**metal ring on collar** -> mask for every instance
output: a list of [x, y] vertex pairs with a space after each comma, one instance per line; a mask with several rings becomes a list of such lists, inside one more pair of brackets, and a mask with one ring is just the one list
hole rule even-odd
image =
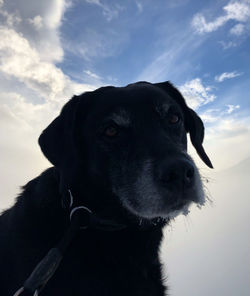
[[70, 198], [70, 203], [69, 208], [71, 208], [73, 204], [73, 196], [70, 189], [68, 189], [69, 194]]
[[[72, 217], [75, 212], [79, 210], [85, 210], [88, 214], [88, 215], [92, 214], [92, 211], [86, 207], [82, 206], [78, 206], [78, 207], [73, 208], [70, 213], [70, 220], [72, 220]], [[81, 226], [80, 229], [84, 229], [88, 228], [88, 225], [84, 226]]]

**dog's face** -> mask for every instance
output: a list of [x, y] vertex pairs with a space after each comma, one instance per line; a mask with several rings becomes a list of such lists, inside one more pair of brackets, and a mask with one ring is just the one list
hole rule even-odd
[[[67, 186], [75, 186], [82, 192], [88, 188], [88, 194], [108, 196], [124, 207], [127, 211], [140, 218], [152, 219], [158, 217], [168, 218], [174, 215], [179, 211], [186, 211], [192, 202], [203, 204], [204, 200], [200, 177], [197, 169], [193, 161], [187, 153], [187, 140], [186, 135], [189, 131], [192, 142], [202, 159], [210, 166], [212, 166], [202, 147], [204, 132], [203, 124], [195, 112], [187, 107], [181, 94], [169, 83], [152, 84], [144, 82], [130, 85], [122, 88], [108, 87], [97, 90], [72, 99], [64, 108], [61, 114], [42, 134], [39, 141], [44, 153], [53, 164], [61, 171]], [[99, 203], [105, 207], [105, 201], [100, 198]], [[84, 186], [74, 185], [76, 181], [85, 185]]]

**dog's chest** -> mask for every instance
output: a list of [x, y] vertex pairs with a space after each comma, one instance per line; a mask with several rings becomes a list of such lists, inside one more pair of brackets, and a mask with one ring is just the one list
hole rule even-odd
[[52, 280], [50, 284], [46, 287], [41, 295], [45, 295], [50, 296], [57, 294], [61, 296], [100, 296], [98, 295], [107, 296], [150, 296], [164, 296], [164, 290], [163, 285], [159, 282], [155, 281], [151, 278], [138, 276], [133, 278], [131, 276], [127, 277], [127, 275], [122, 273], [118, 274], [111, 274], [105, 273], [101, 274], [97, 273], [90, 275], [75, 276], [71, 273], [61, 279]]
[[141, 266], [137, 263], [133, 264], [127, 260], [127, 265], [123, 262], [115, 261], [111, 259], [109, 263], [105, 260], [97, 264], [96, 260], [93, 260], [91, 265], [91, 260], [81, 261], [69, 264], [66, 259], [64, 267], [60, 269], [56, 275], [44, 290], [44, 295], [51, 296], [57, 294], [61, 296], [114, 296], [164, 296], [164, 288], [161, 279], [159, 266]]

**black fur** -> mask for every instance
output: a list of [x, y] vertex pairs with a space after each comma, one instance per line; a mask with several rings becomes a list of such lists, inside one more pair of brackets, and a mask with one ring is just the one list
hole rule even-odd
[[[159, 161], [168, 157], [168, 152], [186, 148], [186, 132], [190, 132], [193, 143], [200, 152], [204, 134], [204, 127], [196, 113], [187, 107], [181, 95], [170, 83], [151, 84], [145, 82], [122, 88], [107, 87], [72, 98], [64, 107], [61, 113], [41, 135], [39, 142], [43, 152], [54, 166], [50, 168], [24, 186], [22, 192], [13, 207], [5, 211], [0, 218], [0, 295], [13, 295], [30, 274], [36, 265], [61, 238], [69, 225], [68, 206], [68, 188], [70, 188], [75, 199], [75, 204], [87, 206], [99, 216], [127, 225], [126, 229], [118, 231], [106, 231], [90, 229], [80, 231], [68, 250], [56, 273], [41, 293], [40, 296], [100, 296], [163, 296], [166, 292], [162, 276], [158, 252], [162, 236], [163, 223], [154, 226], [149, 220], [131, 213], [112, 192], [110, 179], [116, 179], [120, 176], [112, 176], [119, 165], [123, 166], [125, 159], [130, 166], [134, 166], [143, 161], [144, 151], [153, 147], [149, 140], [155, 136], [149, 125], [148, 132], [149, 147], [140, 141], [140, 135], [135, 135], [133, 147], [128, 146], [127, 139], [111, 145], [105, 144], [101, 139], [96, 142], [96, 126], [101, 115], [108, 111], [114, 102], [131, 108], [141, 116], [145, 104], [153, 99], [149, 94], [166, 96], [177, 102], [185, 116], [185, 129], [180, 136], [180, 143], [176, 145], [169, 143], [166, 151], [162, 148], [157, 156]], [[211, 164], [203, 149], [201, 158], [209, 165]], [[149, 123], [142, 120], [141, 124], [145, 124], [146, 131], [151, 118], [147, 118]], [[128, 151], [136, 150], [132, 158]], [[132, 102], [129, 98], [130, 94], [136, 97]]]

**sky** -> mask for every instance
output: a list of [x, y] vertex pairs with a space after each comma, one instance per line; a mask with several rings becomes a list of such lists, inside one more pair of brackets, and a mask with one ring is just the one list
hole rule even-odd
[[250, 191], [247, 181], [250, 176], [250, 24], [250, 0], [210, 0], [206, 1], [190, 0], [115, 0], [45, 0], [41, 1], [23, 0], [0, 0], [0, 172], [0, 210], [12, 204], [20, 187], [50, 165], [42, 155], [37, 140], [41, 132], [58, 114], [61, 108], [72, 96], [105, 85], [123, 86], [140, 80], [157, 82], [169, 80], [180, 89], [187, 102], [203, 119], [206, 129], [205, 148], [215, 167], [213, 171], [206, 168], [198, 159], [191, 146], [189, 151], [196, 161], [206, 184], [207, 194], [213, 202], [200, 211], [194, 209], [187, 218], [179, 217], [166, 232], [166, 237], [162, 249], [162, 257], [167, 270], [172, 295], [248, 295], [250, 288], [250, 239], [245, 225], [249, 225], [250, 203], [248, 198]]

